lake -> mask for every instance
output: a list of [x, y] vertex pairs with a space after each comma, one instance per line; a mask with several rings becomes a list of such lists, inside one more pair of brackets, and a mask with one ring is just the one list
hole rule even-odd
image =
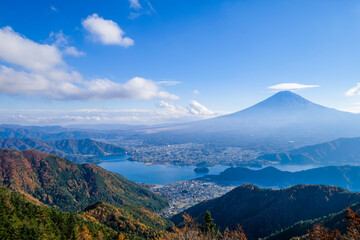
[[[164, 165], [146, 165], [145, 163], [139, 162], [128, 161], [129, 155], [112, 155], [97, 158], [101, 159], [105, 161], [97, 165], [109, 171], [118, 173], [135, 182], [154, 184], [165, 184], [194, 179], [209, 174], [216, 175], [230, 167], [228, 166], [217, 165], [219, 166], [208, 167], [210, 171], [207, 173], [198, 173], [194, 172], [195, 166], [186, 166]], [[322, 166], [309, 164], [310, 165], [271, 165], [274, 167], [282, 171], [288, 171], [293, 172], [314, 168]], [[249, 169], [257, 170], [262, 169], [260, 168], [251, 168]], [[263, 166], [264, 168], [269, 166]]]
[[136, 162], [128, 161], [129, 155], [112, 155], [114, 156], [97, 157], [105, 161], [97, 165], [109, 171], [118, 173], [135, 182], [154, 184], [165, 184], [172, 183], [180, 181], [189, 180], [204, 176], [208, 174], [218, 174], [228, 168], [230, 166], [220, 166], [208, 167], [210, 171], [207, 173], [194, 173], [195, 166], [186, 166], [164, 165], [147, 165], [141, 162]]

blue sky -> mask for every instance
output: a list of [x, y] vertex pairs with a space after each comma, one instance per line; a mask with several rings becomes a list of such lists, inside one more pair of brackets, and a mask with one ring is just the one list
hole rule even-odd
[[[2, 0], [0, 4], [0, 117], [1, 123], [42, 124], [101, 123], [156, 123], [202, 119], [243, 109], [271, 95], [279, 89], [294, 89], [303, 96], [321, 105], [360, 112], [360, 66], [360, 1], [309, 0], [279, 1], [242, 1], [228, 0], [187, 1], [152, 0], [76, 1], [58, 0], [36, 1]], [[295, 83], [299, 85], [280, 85], [285, 83]]]

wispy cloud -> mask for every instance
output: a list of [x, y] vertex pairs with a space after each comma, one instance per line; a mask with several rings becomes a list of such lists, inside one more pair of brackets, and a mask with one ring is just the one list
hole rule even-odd
[[360, 95], [360, 83], [356, 83], [358, 84], [354, 87], [348, 90], [345, 94], [347, 96], [351, 96]]
[[66, 46], [63, 50], [62, 52], [63, 54], [76, 57], [83, 56], [85, 55], [85, 52], [84, 52], [77, 50], [78, 49], [73, 46]]
[[80, 51], [76, 48], [74, 46], [70, 46], [69, 43], [69, 37], [65, 35], [62, 31], [56, 32], [58, 33], [51, 32], [49, 36], [50, 41], [53, 41], [53, 45], [60, 49], [63, 54], [76, 57], [83, 56], [85, 55], [85, 52]]
[[82, 25], [87, 32], [89, 33], [91, 38], [95, 41], [101, 42], [106, 45], [117, 45], [127, 47], [134, 45], [134, 41], [128, 37], [124, 37], [124, 32], [117, 23], [111, 20], [106, 20], [99, 16], [95, 13], [86, 18], [86, 19], [82, 21]]
[[139, 0], [129, 0], [130, 6], [130, 8], [132, 8], [137, 10], [142, 8], [142, 7], [139, 2]]
[[128, 18], [133, 20], [141, 16], [141, 13], [137, 12], [131, 12]]
[[172, 80], [163, 80], [165, 81], [161, 81], [155, 82], [159, 85], [172, 86], [174, 86], [182, 83], [184, 82]]
[[347, 112], [356, 113], [356, 114], [360, 113], [360, 103], [353, 103], [353, 105], [348, 107], [342, 108], [337, 108], [338, 110]]
[[308, 85], [296, 83], [283, 83], [279, 84], [267, 87], [270, 89], [279, 90], [295, 90], [308, 88], [312, 88], [319, 87], [319, 85]]
[[141, 4], [139, 0], [129, 0], [130, 5], [130, 9], [132, 9], [132, 12], [130, 12], [129, 19], [136, 19], [142, 15], [151, 15], [155, 12], [156, 12], [149, 0], [143, 0]]
[[41, 44], [35, 42], [15, 32], [9, 27], [0, 28], [0, 59], [7, 63], [9, 66], [0, 65], [0, 93], [12, 95], [42, 96], [54, 99], [75, 100], [113, 100], [132, 99], [136, 100], [161, 99], [177, 100], [177, 96], [161, 89], [156, 82], [139, 77], [135, 77], [124, 83], [119, 83], [106, 79], [99, 79], [85, 80], [80, 73], [67, 69], [69, 68], [62, 58], [62, 54], [56, 45], [67, 43], [63, 38], [58, 38], [58, 42], [53, 45]]
[[50, 7], [51, 10], [56, 12], [57, 11], [59, 10], [53, 6]]

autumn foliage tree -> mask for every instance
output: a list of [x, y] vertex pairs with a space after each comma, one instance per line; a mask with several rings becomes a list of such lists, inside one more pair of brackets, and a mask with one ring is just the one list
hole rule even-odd
[[163, 240], [247, 240], [243, 230], [240, 225], [234, 230], [225, 229], [225, 231], [221, 233], [216, 227], [211, 216], [210, 212], [207, 212], [204, 217], [204, 225], [198, 225], [194, 219], [189, 216], [191, 215], [185, 214], [183, 215], [184, 223], [184, 227], [182, 228], [173, 227], [173, 231], [163, 236]]
[[348, 207], [347, 206], [345, 221], [347, 225], [347, 227], [345, 233], [341, 234], [339, 230], [330, 230], [320, 225], [314, 225], [312, 230], [308, 230], [308, 235], [304, 238], [307, 240], [359, 240], [360, 238], [360, 215], [354, 212]]
[[308, 240], [331, 240], [340, 239], [340, 232], [337, 230], [332, 230], [332, 231], [320, 225], [314, 225], [312, 230], [310, 231], [309, 229], [308, 234], [305, 239]]
[[347, 206], [346, 213], [346, 220], [345, 220], [347, 225], [346, 232], [344, 235], [345, 239], [360, 239], [360, 215], [354, 212], [348, 207]]

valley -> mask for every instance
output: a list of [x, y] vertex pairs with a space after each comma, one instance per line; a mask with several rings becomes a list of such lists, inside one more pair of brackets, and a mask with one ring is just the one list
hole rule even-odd
[[[312, 103], [295, 94], [285, 92], [277, 94], [250, 108], [231, 115], [212, 120], [204, 120], [203, 124], [218, 131], [212, 132], [205, 131], [198, 135], [211, 136], [202, 139], [193, 138], [190, 142], [168, 129], [189, 128], [200, 123], [166, 126], [140, 126], [131, 128], [124, 126], [114, 131], [94, 129], [89, 126], [79, 129], [59, 127], [14, 126], [2, 125], [0, 144], [0, 185], [14, 192], [25, 194], [27, 201], [61, 211], [76, 212], [74, 219], [89, 229], [95, 229], [111, 238], [121, 235], [143, 239], [157, 239], [167, 235], [171, 226], [182, 226], [182, 214], [188, 214], [201, 224], [205, 210], [210, 210], [216, 223], [223, 232], [226, 228], [235, 229], [235, 223], [241, 224], [248, 240], [264, 237], [284, 236], [293, 232], [303, 234], [320, 218], [343, 211], [349, 204], [358, 212], [360, 184], [360, 167], [356, 166], [359, 158], [359, 137], [333, 139], [324, 133], [317, 139], [309, 139], [305, 142], [290, 140], [278, 141], [283, 135], [278, 132], [269, 132], [273, 125], [266, 126], [254, 120], [261, 111], [268, 116], [285, 111], [294, 111], [298, 114], [316, 109], [337, 117], [343, 115]], [[232, 120], [241, 115], [242, 125], [251, 120], [256, 125], [261, 124], [267, 136], [258, 136], [251, 140], [244, 135], [240, 141], [212, 125]], [[252, 128], [246, 130], [234, 124], [233, 135], [239, 131], [253, 137]], [[295, 119], [286, 117], [276, 124], [291, 125]], [[160, 135], [173, 138], [167, 145], [156, 139]], [[217, 141], [222, 138], [231, 139], [231, 143]], [[209, 169], [203, 172], [194, 171], [197, 167]], [[310, 202], [317, 203], [305, 211]], [[290, 139], [302, 139], [298, 134]], [[302, 221], [309, 225], [298, 225]], [[331, 228], [338, 225], [327, 224]], [[6, 197], [13, 194], [5, 192]], [[355, 116], [345, 117], [352, 120]], [[328, 139], [323, 143], [320, 139]], [[79, 235], [84, 232], [77, 230]]]

